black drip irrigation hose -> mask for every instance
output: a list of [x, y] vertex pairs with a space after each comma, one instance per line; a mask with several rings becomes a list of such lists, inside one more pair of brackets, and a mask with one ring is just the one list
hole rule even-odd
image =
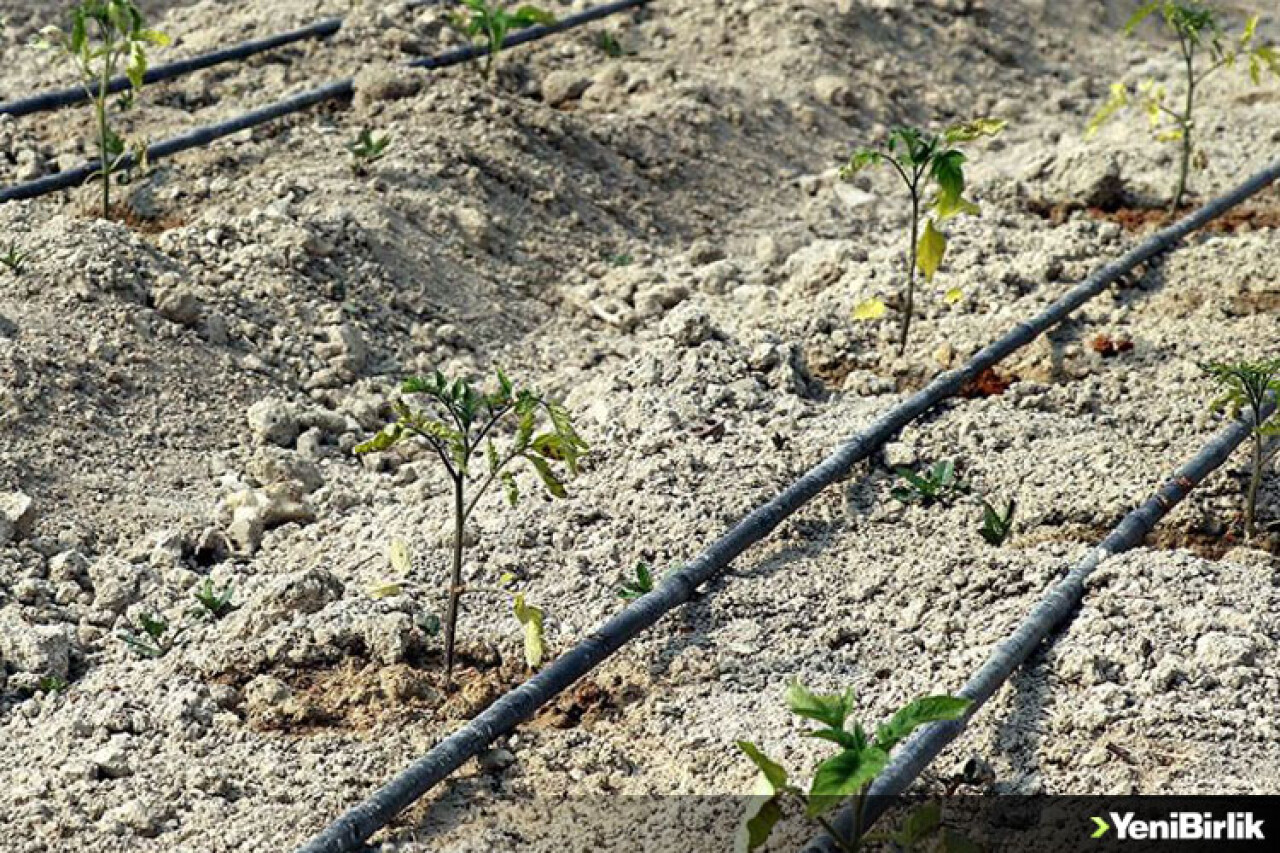
[[[963, 719], [934, 723], [922, 727], [908, 740], [869, 789], [861, 824], [864, 833], [951, 742], [963, 732], [974, 715], [1041, 645], [1068, 626], [1084, 597], [1084, 582], [1098, 567], [1111, 558], [1140, 545], [1153, 528], [1207, 477], [1227, 461], [1236, 448], [1252, 434], [1254, 423], [1251, 414], [1222, 430], [1143, 504], [1129, 514], [1058, 583], [1054, 585], [957, 694], [974, 702]], [[831, 825], [843, 838], [852, 840], [857, 822], [851, 805], [838, 814]], [[809, 842], [803, 853], [838, 853], [835, 841], [825, 833]], [[1265, 419], [1276, 409], [1273, 398], [1263, 413]]]
[[[147, 160], [153, 161], [208, 144], [230, 135], [309, 108], [318, 104], [351, 96], [354, 92], [354, 78], [344, 78], [298, 94], [226, 121], [195, 129], [147, 147]], [[533, 26], [508, 35], [503, 41], [503, 49], [529, 43], [650, 3], [654, 0], [616, 0], [561, 19], [552, 24]], [[96, 161], [68, 170], [0, 190], [0, 203], [33, 198], [79, 185], [100, 172], [100, 163]], [[433, 70], [465, 63], [487, 55], [487, 47], [467, 46], [407, 63], [407, 67]], [[133, 155], [127, 155], [119, 164], [119, 169], [129, 169], [138, 163]]]
[[[300, 41], [327, 38], [338, 31], [344, 22], [342, 18], [328, 18], [298, 29], [263, 38], [246, 41], [230, 47], [151, 68], [144, 75], [144, 85], [169, 80], [224, 63], [238, 61]], [[87, 102], [91, 95], [82, 87], [69, 87], [64, 89], [45, 92], [26, 98], [0, 103], [0, 115], [19, 117]], [[131, 85], [125, 76], [119, 76], [109, 81], [108, 90], [113, 94], [123, 91]]]
[[534, 676], [500, 698], [461, 729], [445, 739], [362, 802], [350, 809], [295, 853], [349, 853], [474, 756], [516, 726], [627, 643], [693, 597], [697, 588], [717, 576], [748, 548], [764, 539], [791, 515], [829, 485], [846, 478], [851, 469], [913, 421], [942, 402], [958, 394], [965, 383], [1037, 338], [1133, 269], [1165, 251], [1188, 234], [1280, 179], [1280, 160], [1231, 191], [1156, 234], [1074, 287], [1035, 318], [1023, 323], [975, 355], [963, 368], [938, 375], [929, 385], [888, 411], [864, 431], [852, 437], [772, 500], [757, 508], [680, 570], [670, 573], [658, 588], [629, 605]]

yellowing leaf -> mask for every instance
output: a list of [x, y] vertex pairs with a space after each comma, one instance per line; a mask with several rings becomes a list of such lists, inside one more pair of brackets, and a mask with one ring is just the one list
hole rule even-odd
[[374, 599], [378, 600], [398, 595], [402, 593], [402, 587], [400, 583], [396, 581], [382, 581], [370, 585], [367, 590], [369, 596]]
[[393, 570], [401, 575], [406, 575], [411, 571], [412, 561], [408, 544], [401, 538], [391, 539], [388, 549], [388, 559]]
[[854, 309], [852, 315], [853, 319], [857, 321], [867, 321], [881, 318], [887, 313], [887, 308], [885, 304], [881, 299], [873, 297], [858, 304]]
[[963, 291], [957, 287], [953, 287], [944, 293], [944, 301], [950, 305], [954, 305], [960, 302], [963, 298]]
[[545, 647], [543, 631], [543, 623], [544, 615], [542, 609], [526, 604], [523, 593], [516, 595], [514, 602], [514, 610], [516, 617], [524, 629], [524, 647], [526, 663], [532, 669], [537, 669], [543, 661], [545, 654]]
[[940, 266], [945, 255], [947, 244], [946, 237], [934, 227], [934, 223], [931, 219], [926, 221], [925, 230], [919, 241], [917, 249], [917, 265], [927, 280], [931, 280]]
[[1096, 135], [1101, 126], [1129, 103], [1128, 91], [1124, 83], [1113, 83], [1110, 89], [1110, 95], [1107, 101], [1090, 120], [1087, 126], [1085, 135], [1086, 139], [1091, 138]]

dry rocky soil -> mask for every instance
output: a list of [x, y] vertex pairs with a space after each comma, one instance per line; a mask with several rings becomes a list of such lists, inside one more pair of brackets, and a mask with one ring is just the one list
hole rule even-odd
[[[0, 278], [0, 847], [7, 851], [280, 851], [294, 848], [525, 676], [519, 628], [498, 579], [506, 573], [545, 614], [549, 653], [562, 653], [622, 606], [615, 591], [637, 562], [676, 567], [935, 372], [956, 365], [1150, 231], [1173, 180], [1174, 147], [1149, 141], [1142, 116], [1119, 119], [1087, 143], [1081, 129], [1114, 80], [1174, 79], [1175, 53], [1154, 27], [1125, 42], [1115, 34], [1134, 4], [1117, 0], [668, 0], [503, 56], [491, 81], [469, 68], [410, 73], [400, 63], [459, 44], [441, 3], [206, 0], [142, 4], [175, 40], [156, 62], [342, 14], [340, 34], [150, 88], [121, 123], [130, 138], [157, 140], [354, 72], [357, 95], [162, 161], [126, 188], [114, 222], [94, 216], [94, 187], [0, 207], [0, 245], [28, 253], [24, 270]], [[1280, 355], [1280, 193], [1270, 190], [1103, 295], [1002, 367], [981, 392], [929, 414], [642, 638], [377, 836], [382, 851], [624, 849], [642, 828], [653, 850], [722, 849], [754, 770], [732, 744], [753, 739], [798, 773], [823, 751], [787, 714], [781, 695], [792, 677], [824, 690], [856, 688], [862, 719], [875, 723], [911, 696], [956, 689], [1053, 581], [1220, 427], [1198, 361]], [[1246, 459], [1240, 454], [1171, 516], [1150, 543], [1100, 569], [1071, 628], [1001, 692], [920, 784], [969, 792], [1279, 793], [1280, 477], [1263, 487], [1263, 533], [1247, 547], [1237, 532]], [[385, 423], [399, 380], [412, 373], [493, 376], [493, 366], [566, 402], [592, 450], [564, 501], [543, 497], [526, 471], [518, 508], [487, 496], [468, 531], [467, 580], [460, 690], [444, 693], [432, 618], [443, 611], [449, 493], [438, 460], [411, 448], [358, 458], [351, 450]], [[968, 182], [983, 214], [954, 220], [952, 253], [922, 302], [908, 355], [894, 353], [906, 200], [888, 171], [835, 179], [850, 150], [900, 123], [940, 126], [981, 114], [1009, 120], [1003, 136], [971, 147]], [[1200, 201], [1264, 168], [1280, 148], [1280, 82], [1222, 72], [1206, 86], [1200, 130], [1207, 161], [1191, 178]], [[12, 185], [89, 159], [87, 109], [0, 120], [0, 180]], [[66, 4], [5, 2], [0, 98], [71, 84], [67, 69], [25, 43]], [[954, 459], [972, 491], [943, 506], [895, 501], [892, 466]], [[1019, 502], [1015, 536], [998, 549], [979, 538], [980, 494]], [[647, 819], [663, 809], [638, 795], [720, 795], [703, 824]], [[363, 127], [391, 134], [387, 156], [358, 176], [345, 149]], [[147, 614], [168, 621], [164, 655], [146, 658], [121, 639]], [[191, 615], [195, 590], [232, 588], [234, 610], [219, 620]], [[413, 570], [397, 578], [386, 556], [393, 538], [411, 546]], [[890, 303], [885, 319], [856, 323], [851, 309], [873, 295]], [[1231, 8], [1269, 12], [1260, 33], [1280, 39], [1278, 10], [1255, 0]]]

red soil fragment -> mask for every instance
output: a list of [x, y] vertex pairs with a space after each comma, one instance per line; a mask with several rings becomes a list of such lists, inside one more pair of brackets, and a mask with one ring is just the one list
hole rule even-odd
[[1104, 358], [1110, 358], [1135, 349], [1132, 341], [1124, 339], [1116, 340], [1105, 334], [1101, 334], [1091, 339], [1089, 347]]
[[988, 367], [976, 377], [963, 385], [960, 392], [961, 396], [967, 399], [983, 398], [1002, 395], [1018, 378], [1011, 376], [1007, 377], [998, 374], [992, 367]]

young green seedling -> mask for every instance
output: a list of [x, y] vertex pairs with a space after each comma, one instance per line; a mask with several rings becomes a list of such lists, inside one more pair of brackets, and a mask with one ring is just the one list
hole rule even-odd
[[160, 658], [172, 647], [172, 639], [165, 637], [170, 625], [160, 617], [150, 614], [142, 614], [135, 630], [121, 633], [120, 637], [135, 653], [144, 658]]
[[[863, 148], [856, 151], [838, 174], [846, 181], [873, 165], [888, 164], [898, 174], [908, 191], [911, 203], [905, 294], [898, 351], [901, 356], [906, 350], [914, 308], [917, 268], [930, 283], [947, 253], [948, 240], [938, 225], [959, 214], [979, 214], [978, 206], [963, 196], [965, 186], [964, 165], [967, 158], [957, 146], [985, 137], [996, 136], [1007, 124], [1003, 120], [984, 118], [946, 128], [940, 135], [909, 127], [894, 128], [881, 148]], [[854, 311], [854, 319], [876, 319], [886, 312], [882, 301], [875, 299], [859, 304]], [[946, 302], [955, 303], [963, 296], [956, 287], [945, 294]], [[927, 198], [930, 186], [937, 188], [933, 198]]]
[[1234, 418], [1244, 409], [1252, 415], [1254, 424], [1251, 446], [1251, 473], [1246, 495], [1244, 520], [1246, 537], [1251, 539], [1255, 535], [1257, 502], [1265, 466], [1280, 450], [1280, 441], [1270, 447], [1266, 446], [1268, 438], [1280, 435], [1280, 413], [1273, 411], [1269, 417], [1264, 417], [1268, 405], [1280, 398], [1280, 358], [1258, 362], [1212, 363], [1201, 365], [1202, 369], [1221, 386], [1224, 393], [1210, 405], [1216, 411], [1225, 411]]
[[[807, 816], [816, 819], [840, 850], [851, 853], [859, 850], [864, 822], [867, 789], [888, 764], [892, 750], [918, 727], [930, 722], [963, 718], [972, 701], [950, 696], [934, 696], [918, 699], [903, 707], [871, 737], [860, 724], [848, 720], [855, 702], [852, 689], [833, 695], [817, 695], [795, 681], [786, 694], [791, 713], [820, 724], [806, 735], [831, 742], [839, 750], [816, 767], [808, 793], [790, 783], [788, 772], [748, 740], [736, 743], [760, 771], [759, 796], [753, 798], [735, 840], [736, 853], [749, 853], [764, 845], [783, 814], [783, 805], [791, 799], [804, 805]], [[845, 802], [850, 800], [855, 818], [855, 832], [846, 838], [823, 816]]]
[[391, 141], [391, 135], [384, 133], [376, 133], [367, 128], [361, 130], [356, 140], [346, 146], [352, 158], [352, 171], [358, 176], [366, 175], [370, 166], [382, 159], [385, 155]]
[[[465, 591], [462, 570], [465, 524], [493, 482], [502, 482], [508, 501], [515, 506], [520, 494], [511, 466], [521, 459], [529, 465], [552, 497], [567, 497], [562, 472], [577, 474], [579, 459], [588, 449], [575, 430], [568, 412], [560, 405], [531, 390], [517, 390], [501, 371], [497, 372], [497, 389], [484, 394], [462, 379], [450, 381], [437, 371], [432, 377], [408, 379], [402, 387], [403, 394], [424, 396], [427, 406], [417, 410], [401, 399], [392, 403], [397, 419], [371, 440], [356, 447], [356, 453], [384, 451], [407, 439], [420, 439], [436, 454], [452, 481], [453, 505], [452, 559], [444, 641], [446, 675], [452, 675], [460, 600]], [[496, 444], [501, 432], [507, 434], [501, 448]], [[483, 456], [483, 468], [472, 464]]]
[[193, 594], [196, 601], [189, 612], [194, 617], [217, 621], [232, 612], [236, 608], [232, 601], [234, 589], [229, 585], [220, 591], [215, 589], [211, 578], [206, 578]]
[[979, 532], [982, 537], [988, 544], [998, 547], [1004, 544], [1012, 532], [1016, 503], [1013, 499], [1009, 501], [1004, 512], [999, 512], [990, 502], [983, 498], [983, 525]]
[[70, 28], [65, 31], [55, 26], [45, 27], [35, 43], [38, 48], [57, 51], [75, 66], [83, 86], [93, 105], [96, 124], [96, 145], [99, 155], [99, 167], [96, 175], [102, 182], [102, 214], [105, 219], [110, 216], [110, 188], [112, 175], [119, 171], [128, 155], [125, 142], [112, 127], [108, 107], [110, 82], [122, 67], [131, 87], [120, 98], [121, 109], [131, 106], [135, 95], [143, 86], [148, 66], [147, 46], [166, 46], [170, 39], [162, 33], [146, 28], [143, 15], [132, 0], [83, 0], [72, 11]]
[[967, 491], [968, 485], [957, 478], [954, 460], [939, 460], [921, 473], [904, 466], [899, 466], [894, 469], [897, 474], [906, 483], [891, 489], [891, 496], [904, 503], [919, 502], [927, 506], [939, 501], [948, 500], [958, 494]]
[[1220, 21], [1222, 12], [1213, 5], [1192, 0], [1149, 0], [1130, 17], [1124, 28], [1125, 35], [1130, 37], [1141, 23], [1156, 12], [1161, 14], [1166, 29], [1178, 39], [1182, 70], [1183, 103], [1181, 107], [1168, 106], [1166, 87], [1151, 79], [1142, 80], [1133, 92], [1123, 83], [1112, 84], [1108, 99], [1086, 126], [1086, 139], [1094, 136], [1109, 119], [1134, 102], [1146, 113], [1151, 131], [1158, 142], [1180, 142], [1179, 171], [1169, 208], [1171, 214], [1176, 214], [1184, 197], [1193, 157], [1203, 157], [1203, 151], [1197, 151], [1194, 140], [1196, 99], [1205, 81], [1220, 69], [1234, 67], [1241, 58], [1247, 58], [1248, 75], [1256, 86], [1260, 82], [1264, 71], [1280, 77], [1280, 55], [1273, 46], [1255, 43], [1259, 16], [1249, 18], [1241, 34], [1232, 40], [1225, 32]]
[[604, 53], [611, 58], [617, 58], [622, 56], [624, 51], [621, 44], [615, 35], [608, 30], [604, 30], [599, 33], [596, 40], [597, 47]]
[[29, 257], [28, 253], [21, 250], [16, 243], [10, 243], [4, 254], [0, 256], [0, 263], [16, 276], [21, 274]]
[[618, 597], [627, 601], [633, 601], [654, 590], [654, 578], [650, 569], [644, 562], [638, 562], [635, 568], [635, 580], [623, 582], [617, 593]]
[[64, 693], [68, 689], [69, 685], [65, 679], [57, 676], [49, 675], [41, 678], [38, 684], [38, 690], [43, 693], [52, 694]]
[[504, 47], [507, 34], [512, 30], [537, 25], [547, 25], [555, 22], [555, 16], [550, 12], [531, 5], [521, 5], [513, 11], [507, 11], [504, 3], [485, 0], [459, 0], [467, 11], [454, 14], [453, 24], [468, 37], [486, 46], [489, 51], [482, 71], [486, 79], [491, 77], [495, 61]]

